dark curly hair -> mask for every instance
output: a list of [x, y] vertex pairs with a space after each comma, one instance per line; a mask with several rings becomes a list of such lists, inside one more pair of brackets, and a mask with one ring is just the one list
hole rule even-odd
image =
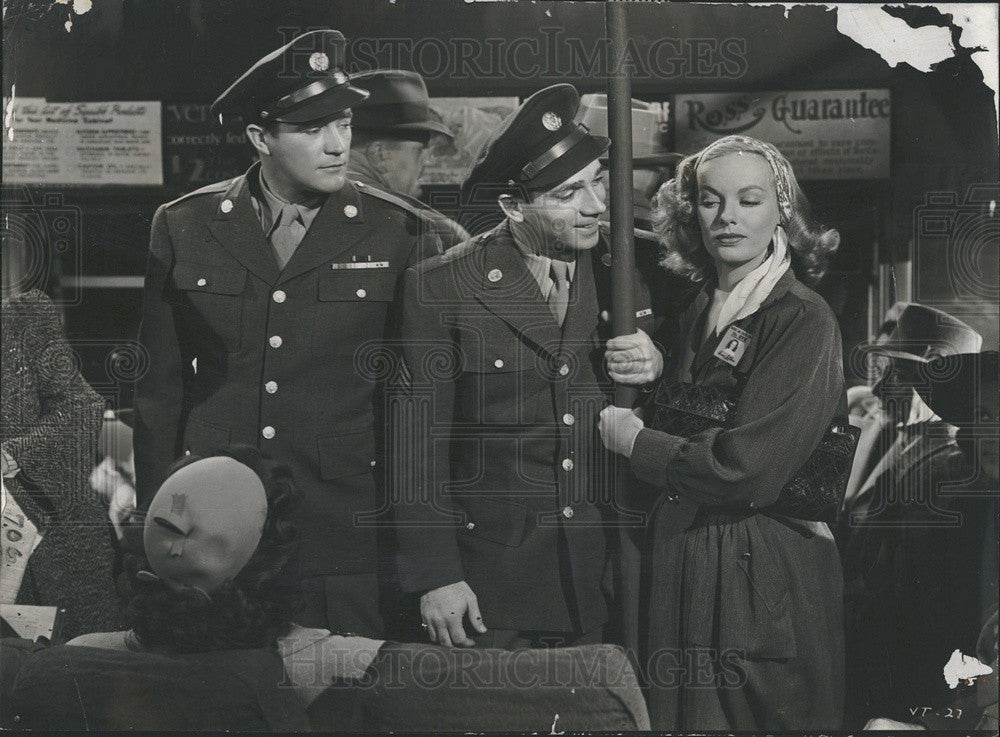
[[[251, 468], [262, 481], [266, 493], [268, 509], [261, 539], [251, 559], [233, 579], [212, 592], [210, 601], [194, 591], [175, 591], [162, 582], [146, 582], [134, 578], [138, 570], [150, 570], [144, 554], [131, 553], [126, 556], [122, 580], [131, 596], [126, 610], [134, 633], [142, 646], [149, 650], [174, 653], [204, 652], [227, 649], [251, 649], [275, 646], [279, 637], [287, 633], [300, 601], [296, 577], [297, 536], [289, 515], [301, 500], [289, 469], [270, 460], [258, 450], [250, 446], [234, 445], [203, 456], [188, 455], [170, 467], [169, 475], [194, 462], [213, 456], [227, 456]], [[142, 550], [142, 517], [136, 514], [128, 534], [127, 548]]]
[[[704, 281], [715, 273], [714, 263], [704, 245], [697, 215], [697, 168], [702, 151], [683, 158], [676, 169], [674, 178], [662, 185], [652, 201], [652, 223], [663, 250], [662, 267], [695, 281]], [[792, 267], [797, 277], [809, 285], [815, 285], [824, 275], [829, 258], [839, 246], [840, 236], [836, 230], [824, 227], [815, 221], [809, 202], [799, 185], [787, 159], [772, 147], [775, 156], [788, 177], [791, 215], [781, 222], [787, 236]], [[746, 143], [765, 145], [749, 137], [734, 136], [714, 142], [704, 160], [714, 159], [732, 153], [747, 152], [764, 156], [761, 151]]]

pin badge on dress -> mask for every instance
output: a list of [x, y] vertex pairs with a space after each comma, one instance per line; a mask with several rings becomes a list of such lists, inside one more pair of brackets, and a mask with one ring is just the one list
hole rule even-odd
[[730, 325], [715, 351], [713, 355], [728, 364], [735, 367], [739, 362], [745, 352], [751, 338], [751, 334], [734, 325]]

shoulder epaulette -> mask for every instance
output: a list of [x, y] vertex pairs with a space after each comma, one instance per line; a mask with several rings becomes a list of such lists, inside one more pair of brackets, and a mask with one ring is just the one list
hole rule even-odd
[[231, 179], [209, 184], [191, 192], [187, 193], [172, 201], [163, 206], [168, 208], [187, 200], [199, 196], [227, 191], [241, 177], [238, 176]]
[[371, 185], [356, 180], [352, 180], [359, 192], [373, 196], [394, 205], [406, 211], [419, 219], [423, 220], [426, 216], [420, 209], [404, 199], [394, 194]]

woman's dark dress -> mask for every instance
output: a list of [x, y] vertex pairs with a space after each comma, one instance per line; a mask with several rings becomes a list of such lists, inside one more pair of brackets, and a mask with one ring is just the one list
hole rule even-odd
[[[781, 277], [759, 311], [734, 323], [753, 336], [736, 369], [712, 355], [723, 338], [714, 334], [699, 345], [710, 288], [701, 293], [681, 317], [664, 378], [686, 380], [705, 386], [734, 387], [737, 373], [746, 377], [732, 426], [703, 432], [687, 440], [645, 428], [636, 439], [630, 464], [638, 479], [652, 485], [654, 514], [647, 549], [648, 613], [646, 651], [642, 656], [650, 686], [650, 713], [653, 730], [721, 730], [836, 729], [842, 721], [844, 679], [841, 564], [827, 524], [769, 515], [765, 509], [815, 449], [834, 415], [847, 416], [839, 328], [826, 302], [795, 279], [790, 269]], [[693, 365], [685, 365], [685, 345], [695, 350]]]

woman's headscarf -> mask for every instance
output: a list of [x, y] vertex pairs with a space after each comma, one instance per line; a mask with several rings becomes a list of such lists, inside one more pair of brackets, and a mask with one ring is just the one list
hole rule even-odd
[[780, 220], [771, 244], [771, 253], [759, 266], [744, 277], [731, 291], [721, 309], [714, 331], [718, 336], [730, 324], [756, 312], [775, 285], [791, 264], [787, 238], [782, 225], [790, 220], [792, 209], [790, 165], [772, 144], [746, 136], [732, 135], [717, 140], [701, 151], [694, 164], [695, 176], [703, 161], [713, 158], [712, 154], [720, 149], [733, 149], [761, 155], [769, 164], [775, 181]]

